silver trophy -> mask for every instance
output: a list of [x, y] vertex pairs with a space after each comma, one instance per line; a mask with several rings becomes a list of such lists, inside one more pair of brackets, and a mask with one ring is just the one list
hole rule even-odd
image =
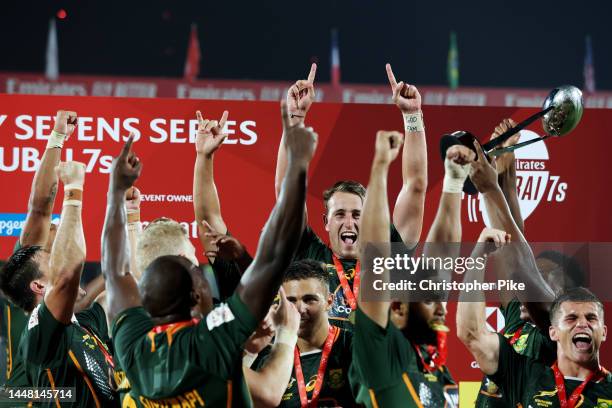
[[[541, 111], [531, 116], [487, 143], [481, 145], [487, 157], [497, 156], [546, 139], [552, 136], [563, 136], [572, 131], [580, 122], [583, 112], [583, 99], [581, 90], [571, 85], [565, 85], [554, 89], [550, 92], [544, 103]], [[510, 137], [523, 129], [541, 117], [543, 129], [547, 135], [506, 147], [498, 147]], [[474, 142], [476, 138], [472, 133], [465, 131], [458, 131], [442, 137], [440, 144], [442, 159], [445, 159], [447, 149], [453, 145], [461, 144], [475, 151]], [[478, 193], [468, 177], [464, 186], [464, 192], [471, 194]]]

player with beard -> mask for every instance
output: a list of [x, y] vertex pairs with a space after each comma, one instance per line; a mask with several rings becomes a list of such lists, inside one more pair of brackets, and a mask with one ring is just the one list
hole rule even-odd
[[130, 152], [132, 137], [114, 163], [109, 190], [107, 214], [103, 236], [102, 260], [111, 315], [116, 316], [113, 325], [113, 336], [118, 359], [132, 387], [132, 392], [141, 403], [166, 404], [178, 404], [189, 403], [193, 406], [251, 406], [242, 371], [242, 345], [268, 311], [282, 281], [282, 275], [294, 254], [303, 222], [307, 169], [315, 149], [317, 136], [314, 132], [289, 124], [286, 105], [282, 103], [282, 115], [290, 164], [282, 192], [262, 233], [256, 257], [243, 275], [234, 295], [207, 315], [206, 319], [196, 322], [191, 319], [191, 306], [201, 297], [210, 298], [210, 294], [193, 287], [193, 264], [183, 257], [167, 256], [158, 258], [146, 269], [138, 286], [129, 272], [129, 253], [125, 229], [125, 211], [120, 199], [140, 174], [140, 161]]
[[[548, 317], [550, 303], [532, 302], [522, 305], [517, 297], [503, 296], [500, 309], [505, 321], [503, 335], [516, 352], [527, 357], [540, 360], [549, 365], [553, 363], [556, 358], [556, 344], [549, 338], [548, 331], [550, 324]], [[584, 285], [584, 276], [579, 264], [573, 259], [557, 251], [543, 251], [536, 259], [536, 266], [554, 293], [559, 294], [566, 289]], [[512, 151], [496, 158], [495, 165], [498, 176], [498, 183], [508, 204], [510, 211], [518, 229], [524, 233], [524, 222], [521, 215], [517, 191], [515, 156]], [[510, 404], [503, 396], [503, 391], [489, 377], [484, 376], [476, 402], [476, 408], [511, 408]], [[511, 119], [504, 119], [495, 129], [491, 137], [492, 140], [517, 124]], [[509, 146], [518, 143], [520, 134], [516, 134], [506, 141], [502, 146]], [[492, 257], [489, 262], [494, 262], [498, 271], [502, 271], [503, 266]], [[529, 310], [536, 316], [535, 322], [531, 317]], [[508, 278], [500, 274], [499, 279]]]
[[[368, 407], [432, 407], [457, 406], [457, 387], [445, 364], [447, 352], [445, 342], [447, 329], [445, 325], [446, 303], [436, 299], [422, 302], [408, 303], [385, 301], [366, 301], [361, 299], [356, 314], [353, 350], [353, 363], [350, 374], [351, 382], [357, 389], [357, 402]], [[368, 244], [389, 242], [388, 231], [390, 220], [387, 198], [387, 178], [389, 166], [399, 153], [402, 142], [402, 135], [396, 132], [381, 132], [377, 134], [375, 153], [364, 208], [362, 227], [361, 259], [365, 259]], [[468, 148], [454, 147], [449, 150], [445, 163], [445, 175], [442, 195], [436, 217], [427, 237], [427, 243], [459, 242], [461, 237], [460, 224], [461, 189], [468, 173], [467, 165], [469, 152]], [[437, 249], [428, 243], [424, 249], [431, 257]], [[388, 275], [382, 274], [382, 281], [388, 280]]]
[[[329, 324], [328, 311], [333, 301], [329, 291], [328, 274], [322, 263], [312, 260], [300, 260], [292, 263], [285, 273], [282, 286], [288, 300], [294, 304], [301, 316], [297, 342], [293, 356], [293, 370], [279, 407], [332, 406], [350, 407], [355, 405], [348, 379], [348, 372], [352, 357], [352, 336], [351, 332]], [[259, 361], [259, 366], [265, 366], [269, 360], [265, 349]]]

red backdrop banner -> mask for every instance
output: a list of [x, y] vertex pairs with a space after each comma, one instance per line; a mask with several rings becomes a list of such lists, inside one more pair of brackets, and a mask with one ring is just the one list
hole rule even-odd
[[[137, 184], [143, 194], [142, 219], [148, 221], [161, 216], [167, 216], [186, 223], [198, 249], [191, 194], [195, 149], [193, 144], [197, 126], [195, 111], [201, 110], [205, 118], [219, 119], [224, 109], [229, 111], [227, 129], [229, 136], [216, 155], [215, 175], [225, 221], [231, 231], [253, 252], [261, 229], [274, 203], [274, 174], [277, 148], [281, 133], [280, 109], [278, 102], [252, 102], [197, 100], [0, 95], [0, 171], [4, 195], [0, 210], [0, 259], [7, 259], [18, 235], [17, 221], [25, 213], [33, 175], [42, 155], [57, 109], [75, 110], [79, 117], [77, 129], [64, 146], [63, 159], [83, 161], [87, 166], [84, 196], [84, 220], [89, 260], [99, 260], [100, 238], [104, 216], [110, 163], [131, 130], [136, 134], [135, 150], [143, 163], [143, 173]], [[531, 241], [551, 242], [612, 241], [612, 218], [608, 211], [611, 194], [605, 173], [609, 160], [606, 125], [612, 120], [611, 110], [586, 109], [581, 123], [570, 135], [535, 144], [516, 153], [521, 209], [526, 222], [526, 236]], [[402, 116], [394, 105], [317, 103], [311, 110], [306, 122], [319, 133], [318, 149], [310, 169], [308, 198], [309, 222], [324, 240], [322, 192], [337, 180], [351, 178], [367, 184], [376, 130], [403, 129]], [[441, 134], [467, 129], [486, 141], [499, 121], [509, 117], [518, 122], [537, 111], [532, 108], [426, 106], [424, 112], [428, 144], [429, 180], [423, 238], [427, 232], [435, 214], [441, 189], [443, 170], [438, 144]], [[487, 217], [478, 196], [463, 197], [463, 241], [475, 241]], [[480, 379], [479, 371], [469, 365], [473, 359], [452, 335], [450, 365], [459, 380]], [[394, 203], [401, 186], [401, 166], [399, 158], [391, 168], [389, 182], [389, 203]], [[544, 134], [538, 123], [522, 133], [522, 140]], [[454, 325], [454, 305], [450, 305], [449, 322]], [[58, 198], [54, 213], [60, 213], [62, 201]]]

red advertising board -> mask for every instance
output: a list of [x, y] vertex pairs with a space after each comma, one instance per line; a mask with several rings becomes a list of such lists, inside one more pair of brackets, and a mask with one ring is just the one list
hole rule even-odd
[[[142, 218], [147, 221], [164, 215], [188, 224], [193, 238], [196, 232], [191, 194], [195, 149], [193, 143], [196, 130], [195, 110], [201, 110], [204, 117], [218, 119], [224, 109], [230, 111], [227, 126], [229, 136], [216, 155], [215, 174], [224, 218], [230, 231], [254, 251], [260, 231], [274, 203], [274, 171], [281, 126], [278, 102], [252, 102], [197, 100], [0, 95], [0, 171], [4, 196], [0, 209], [0, 220], [26, 212], [32, 178], [52, 127], [54, 114], [59, 109], [75, 110], [80, 118], [77, 130], [64, 146], [63, 159], [83, 161], [87, 166], [84, 199], [84, 220], [89, 260], [99, 260], [100, 238], [104, 216], [110, 164], [130, 131], [136, 134], [135, 150], [143, 163], [143, 173], [137, 184], [143, 193]], [[612, 120], [611, 110], [586, 109], [581, 124], [569, 135], [535, 144], [517, 152], [519, 194], [528, 240], [536, 242], [612, 241], [612, 218], [609, 213], [610, 190], [606, 172], [610, 161], [607, 146], [607, 126]], [[311, 110], [306, 122], [320, 134], [318, 148], [309, 172], [308, 200], [309, 222], [324, 240], [322, 192], [337, 180], [351, 178], [367, 184], [376, 131], [382, 129], [402, 129], [402, 116], [393, 105], [317, 103]], [[532, 108], [507, 108], [426, 106], [424, 112], [428, 146], [429, 180], [423, 238], [432, 223], [441, 190], [443, 171], [438, 145], [441, 134], [467, 129], [485, 141], [502, 118], [510, 117], [518, 122], [536, 111]], [[475, 241], [484, 224], [481, 201], [474, 195], [463, 199], [463, 241]], [[469, 364], [474, 360], [452, 335], [450, 368], [460, 380], [480, 379], [479, 371]], [[6, 224], [0, 224], [0, 260], [9, 257], [16, 238], [14, 231], [9, 232]], [[389, 202], [394, 203], [401, 186], [401, 165], [399, 159], [391, 168], [389, 182]], [[523, 139], [542, 134], [541, 125], [535, 124], [522, 134]], [[450, 305], [449, 322], [454, 325], [454, 305]], [[57, 200], [55, 214], [60, 212], [61, 201]], [[609, 352], [604, 355], [603, 364], [609, 362]]]

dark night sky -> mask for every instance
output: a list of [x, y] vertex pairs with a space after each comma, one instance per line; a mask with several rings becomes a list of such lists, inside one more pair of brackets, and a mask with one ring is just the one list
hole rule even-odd
[[58, 21], [60, 72], [111, 75], [181, 77], [183, 69], [191, 21], [198, 23], [202, 57], [201, 77], [240, 79], [294, 80], [306, 75], [310, 60], [315, 56], [320, 64], [318, 81], [329, 81], [330, 28], [338, 26], [343, 82], [386, 83], [384, 62], [391, 61], [398, 77], [417, 84], [442, 85], [446, 83], [446, 63], [450, 29], [457, 32], [460, 60], [460, 83], [464, 86], [495, 86], [551, 88], [564, 83], [583, 85], [584, 35], [592, 35], [597, 85], [598, 89], [612, 89], [612, 1], [491, 1], [421, 2], [393, 0], [313, 0], [301, 3], [275, 0], [213, 2], [188, 0], [116, 1], [52, 1], [2, 1], [3, 10], [0, 16], [0, 71], [43, 72], [49, 18], [61, 8], [67, 9], [68, 19]]

